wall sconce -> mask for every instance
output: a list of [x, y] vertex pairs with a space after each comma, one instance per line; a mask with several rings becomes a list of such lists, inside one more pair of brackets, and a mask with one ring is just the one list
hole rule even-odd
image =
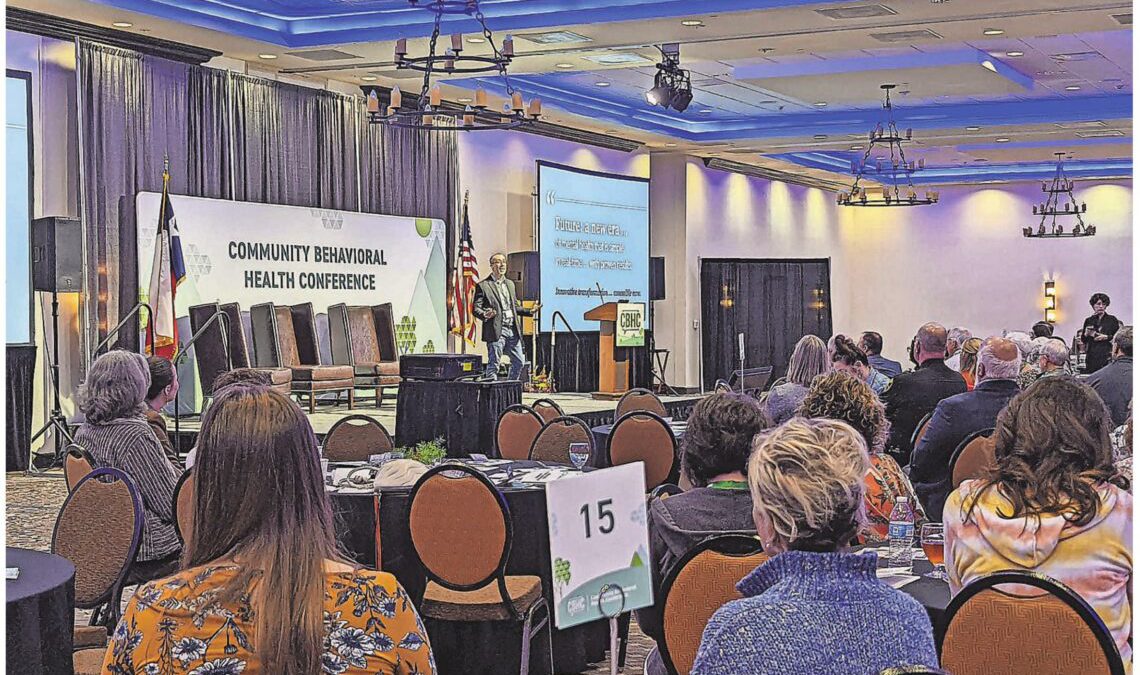
[[719, 304], [723, 308], [727, 309], [734, 307], [734, 301], [730, 294], [729, 288], [729, 284], [722, 284], [722, 296]]
[[1044, 287], [1044, 299], [1045, 321], [1051, 324], [1056, 322], [1057, 297], [1056, 292], [1055, 282], [1050, 280], [1045, 282]]

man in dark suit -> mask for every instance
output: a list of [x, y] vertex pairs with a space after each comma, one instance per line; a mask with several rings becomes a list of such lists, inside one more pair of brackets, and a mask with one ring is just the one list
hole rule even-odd
[[482, 340], [487, 344], [488, 358], [484, 374], [487, 379], [496, 379], [501, 356], [506, 353], [510, 360], [509, 380], [518, 380], [526, 363], [521, 341], [521, 326], [520, 315], [531, 316], [538, 306], [529, 309], [522, 306], [517, 298], [514, 282], [506, 278], [507, 260], [505, 254], [497, 253], [490, 258], [491, 275], [477, 284], [473, 301], [473, 314], [482, 321]]
[[903, 467], [909, 462], [912, 450], [911, 437], [920, 420], [944, 398], [965, 392], [967, 388], [962, 376], [945, 365], [944, 360], [946, 351], [947, 331], [941, 324], [927, 323], [920, 328], [912, 343], [913, 360], [919, 365], [915, 371], [900, 374], [892, 380], [891, 386], [879, 397], [884, 401], [886, 415], [892, 426], [887, 444], [888, 451]]
[[860, 345], [866, 353], [869, 364], [876, 370], [889, 378], [894, 378], [902, 373], [901, 363], [882, 357], [883, 339], [880, 333], [868, 331], [861, 334]]
[[1086, 381], [1098, 394], [1108, 407], [1115, 427], [1126, 423], [1128, 413], [1128, 406], [1132, 399], [1132, 336], [1133, 330], [1131, 326], [1125, 326], [1116, 332], [1112, 339], [1111, 363], [1088, 377]]
[[977, 383], [974, 390], [946, 398], [937, 405], [924, 435], [915, 448], [911, 462], [910, 478], [929, 518], [933, 521], [941, 521], [944, 504], [952, 488], [951, 481], [950, 460], [955, 449], [971, 433], [994, 427], [999, 413], [1020, 390], [1016, 380], [1021, 368], [1021, 356], [1016, 343], [1003, 338], [989, 338], [979, 350], [977, 366]]

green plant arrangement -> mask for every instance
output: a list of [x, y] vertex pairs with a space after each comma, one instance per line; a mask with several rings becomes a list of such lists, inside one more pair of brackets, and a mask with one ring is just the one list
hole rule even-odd
[[403, 448], [405, 458], [413, 459], [430, 467], [446, 457], [446, 449], [443, 437], [438, 437], [430, 441], [421, 441], [411, 448]]

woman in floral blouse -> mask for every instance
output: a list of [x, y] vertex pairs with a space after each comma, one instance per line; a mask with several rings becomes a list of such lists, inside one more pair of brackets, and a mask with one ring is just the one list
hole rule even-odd
[[865, 478], [865, 498], [867, 525], [859, 537], [862, 542], [878, 544], [886, 541], [891, 511], [897, 496], [906, 496], [915, 510], [916, 520], [925, 521], [925, 514], [908, 478], [893, 458], [883, 451], [889, 431], [889, 423], [885, 416], [883, 405], [868, 385], [842, 372], [835, 372], [816, 378], [799, 409], [799, 415], [811, 418], [826, 418], [847, 422], [863, 437], [869, 451], [871, 467]]
[[140, 586], [112, 637], [104, 660], [103, 673], [118, 675], [228, 675], [260, 673], [295, 675], [431, 674], [436, 670], [427, 634], [411, 600], [390, 574], [354, 568], [337, 556], [330, 504], [324, 490], [316, 439], [301, 409], [286, 396], [257, 385], [235, 385], [217, 397], [203, 418], [195, 467], [194, 530], [186, 539], [180, 574]]

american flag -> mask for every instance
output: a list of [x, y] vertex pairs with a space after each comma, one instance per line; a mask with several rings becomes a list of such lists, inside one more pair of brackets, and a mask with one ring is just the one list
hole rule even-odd
[[468, 213], [468, 197], [465, 193], [463, 208], [461, 229], [458, 255], [452, 281], [451, 314], [450, 318], [451, 332], [464, 337], [468, 343], [474, 344], [475, 330], [475, 323], [471, 307], [479, 275], [476, 258], [472, 241]]
[[152, 354], [171, 359], [177, 349], [178, 343], [174, 304], [177, 287], [187, 276], [177, 224], [168, 191], [169, 172], [164, 168], [163, 185], [155, 247], [148, 293], [148, 300], [153, 312], [154, 335], [148, 333], [146, 342]]

